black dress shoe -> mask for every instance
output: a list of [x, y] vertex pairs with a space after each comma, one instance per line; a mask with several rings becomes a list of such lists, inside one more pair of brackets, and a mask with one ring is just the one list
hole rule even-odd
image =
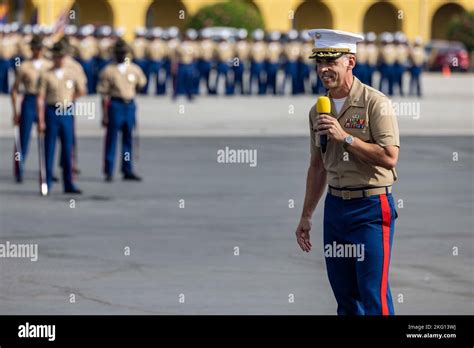
[[111, 175], [107, 175], [105, 178], [105, 181], [108, 182], [112, 182], [113, 181], [113, 177]]
[[134, 173], [127, 173], [129, 174], [124, 174], [123, 179], [124, 180], [136, 181], [140, 181], [143, 179]]
[[58, 182], [59, 180], [59, 178], [58, 177], [53, 175], [52, 177], [52, 181], [54, 182]]
[[82, 194], [82, 191], [80, 189], [74, 188], [73, 189], [67, 190], [65, 190], [65, 193], [70, 194]]
[[23, 182], [23, 178], [21, 177], [16, 177], [15, 180], [17, 183], [22, 183]]

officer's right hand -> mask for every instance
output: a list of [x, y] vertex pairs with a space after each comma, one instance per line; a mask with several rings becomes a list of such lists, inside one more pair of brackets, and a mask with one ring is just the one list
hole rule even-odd
[[13, 124], [14, 126], [18, 126], [20, 122], [20, 116], [19, 114], [15, 112], [13, 118]]
[[44, 121], [39, 121], [38, 124], [38, 132], [40, 133], [44, 133], [46, 129], [46, 126]]
[[303, 251], [308, 252], [310, 251], [312, 246], [310, 241], [311, 219], [302, 217], [297, 228], [296, 233], [297, 242]]
[[103, 127], [107, 127], [108, 123], [108, 118], [103, 118], [102, 121], [102, 125]]

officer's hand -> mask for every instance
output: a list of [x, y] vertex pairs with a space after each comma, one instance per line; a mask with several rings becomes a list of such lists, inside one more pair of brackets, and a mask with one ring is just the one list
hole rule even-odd
[[319, 114], [317, 121], [317, 135], [327, 135], [328, 139], [332, 139], [339, 142], [343, 142], [345, 138], [349, 135], [343, 130], [340, 124], [337, 119], [329, 115], [325, 114]]
[[296, 233], [297, 242], [303, 251], [308, 252], [310, 251], [312, 246], [310, 242], [310, 240], [311, 220], [307, 218], [302, 217], [297, 228]]
[[20, 121], [20, 116], [19, 114], [15, 112], [13, 118], [13, 125], [15, 126], [19, 125]]
[[107, 127], [108, 123], [108, 118], [103, 118], [102, 121], [102, 125], [103, 127]]
[[46, 126], [44, 121], [38, 121], [38, 132], [40, 133], [44, 133], [46, 129]]

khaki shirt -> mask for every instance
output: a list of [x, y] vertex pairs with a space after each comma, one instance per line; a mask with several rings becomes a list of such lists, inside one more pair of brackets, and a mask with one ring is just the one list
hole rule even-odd
[[32, 51], [30, 45], [31, 37], [32, 39], [31, 35], [24, 35], [26, 36], [22, 37], [18, 43], [18, 47], [17, 48], [19, 56], [23, 57], [23, 59], [31, 59], [32, 57]]
[[90, 36], [87, 36], [79, 42], [78, 46], [76, 47], [77, 49], [77, 57], [78, 57], [82, 60], [87, 61], [91, 59], [95, 56], [97, 55], [98, 51], [97, 41], [94, 37]]
[[53, 105], [59, 103], [66, 104], [74, 102], [74, 97], [76, 93], [85, 93], [84, 87], [80, 82], [75, 71], [65, 67], [61, 69], [63, 72], [63, 77], [58, 77], [56, 69], [52, 68], [42, 73], [39, 79], [39, 94], [44, 95], [45, 96], [46, 104]]
[[25, 95], [26, 94], [38, 94], [39, 82], [40, 75], [52, 67], [52, 62], [42, 58], [37, 60], [35, 63], [30, 60], [23, 62], [20, 66], [16, 71], [14, 86], [18, 88], [23, 85]]
[[410, 52], [410, 59], [413, 65], [419, 66], [423, 65], [426, 59], [426, 57], [425, 50], [421, 47], [413, 47]]
[[75, 59], [70, 56], [65, 56], [64, 60], [64, 64], [65, 68], [70, 69], [76, 74], [76, 79], [77, 77], [78, 82], [83, 88], [85, 91], [87, 88], [87, 77], [81, 64], [76, 61]]
[[163, 40], [159, 39], [154, 39], [154, 40], [150, 42], [146, 49], [146, 55], [148, 59], [155, 61], [160, 60], [164, 58], [167, 52], [167, 46]]
[[395, 46], [391, 44], [388, 44], [381, 47], [380, 53], [382, 62], [386, 63], [387, 64], [394, 64], [396, 60], [396, 53]]
[[275, 63], [279, 62], [279, 59], [282, 53], [282, 45], [278, 42], [271, 42], [267, 44], [267, 50], [266, 55], [267, 61], [272, 62], [270, 63]]
[[214, 59], [216, 52], [216, 43], [213, 41], [209, 39], [205, 39], [199, 42], [199, 58], [204, 60], [207, 61]]
[[176, 52], [178, 45], [179, 47], [180, 41], [177, 39], [171, 39], [166, 42], [167, 48], [167, 57], [170, 59], [176, 59]]
[[367, 63], [368, 59], [368, 53], [366, 45], [363, 43], [359, 43], [358, 45], [357, 43], [357, 48], [356, 59], [357, 63], [362, 64], [363, 64]]
[[18, 40], [12, 36], [8, 36], [0, 39], [0, 58], [5, 59], [10, 59], [14, 57], [18, 52]]
[[300, 58], [304, 63], [309, 64], [314, 64], [315, 60], [311, 58], [308, 58], [312, 55], [312, 51], [314, 47], [314, 44], [312, 43], [303, 43], [301, 46], [300, 54]]
[[119, 64], [113, 63], [108, 65], [107, 65], [101, 73], [99, 78], [99, 82], [97, 88], [98, 93], [112, 97], [127, 99], [129, 100], [135, 97], [137, 89], [143, 88], [147, 81], [145, 75], [138, 65], [131, 63], [121, 63], [125, 64], [126, 68], [123, 73], [119, 70]]
[[135, 39], [134, 39], [131, 44], [131, 48], [134, 60], [135, 59], [144, 59], [147, 46], [148, 46], [148, 41], [144, 38], [140, 37]]
[[239, 40], [239, 41], [235, 43], [235, 49], [237, 57], [241, 60], [243, 60], [245, 61], [249, 59], [250, 49], [250, 43], [244, 40]]
[[286, 45], [285, 44], [284, 53], [287, 60], [288, 61], [297, 61], [301, 53], [301, 43], [294, 41], [296, 42], [291, 42]]
[[252, 61], [259, 63], [264, 61], [266, 56], [266, 45], [263, 41], [258, 41], [251, 44], [251, 57]]
[[98, 55], [101, 59], [108, 60], [112, 58], [112, 51], [114, 43], [113, 39], [109, 37], [105, 37], [98, 40], [98, 46], [97, 44], [98, 50]]
[[179, 63], [188, 64], [192, 63], [195, 58], [197, 54], [197, 47], [193, 42], [189, 41], [184, 41], [176, 47], [175, 52], [174, 52]]
[[407, 46], [405, 45], [397, 45], [396, 48], [396, 61], [401, 64], [405, 64], [407, 62], [409, 55], [409, 50]]
[[378, 47], [374, 44], [370, 43], [366, 45], [367, 56], [368, 62], [370, 65], [374, 66], [377, 64], [379, 52]]
[[[331, 116], [337, 118], [344, 131], [365, 142], [377, 144], [383, 147], [392, 145], [400, 147], [398, 123], [389, 99], [382, 93], [362, 83], [354, 76], [354, 81], [348, 96], [339, 114], [335, 110], [334, 104], [331, 99]], [[329, 140], [327, 144], [326, 152], [321, 154], [327, 174], [328, 184], [333, 187], [340, 188], [374, 187], [391, 185], [398, 177], [395, 169], [389, 170], [379, 166], [369, 164], [359, 159], [354, 155], [347, 153], [342, 144]], [[315, 106], [310, 109], [309, 118], [311, 141], [311, 152], [313, 156], [320, 151], [320, 136], [316, 135], [317, 119], [318, 115]]]
[[232, 43], [225, 41], [224, 41], [217, 44], [216, 52], [218, 61], [223, 62], [227, 62], [233, 58], [234, 58], [234, 47]]

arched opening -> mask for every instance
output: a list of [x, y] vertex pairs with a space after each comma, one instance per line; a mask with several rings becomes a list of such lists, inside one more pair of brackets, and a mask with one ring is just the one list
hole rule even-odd
[[168, 27], [175, 26], [181, 29], [185, 28], [186, 22], [189, 16], [183, 3], [179, 0], [175, 1], [164, 0], [154, 0], [148, 9], [146, 15], [146, 27], [153, 27], [157, 26], [164, 27]]
[[382, 32], [395, 32], [401, 30], [401, 22], [398, 18], [397, 8], [389, 2], [382, 1], [372, 5], [367, 11], [364, 17], [363, 30], [365, 32], [374, 32], [378, 34]]
[[316, 0], [309, 0], [302, 3], [296, 10], [294, 14], [293, 24], [293, 28], [299, 30], [309, 29], [314, 28], [322, 28], [333, 29], [333, 20], [331, 12], [327, 6], [321, 2]]
[[449, 3], [440, 7], [435, 13], [432, 19], [431, 28], [431, 39], [446, 39], [447, 35], [448, 27], [449, 23], [453, 17], [462, 15], [465, 11], [464, 8], [457, 4], [453, 3]]
[[70, 17], [70, 23], [77, 25], [91, 24], [98, 25], [113, 25], [113, 11], [107, 0], [97, 0], [93, 1], [87, 0], [76, 0], [70, 10], [74, 11]]
[[11, 22], [16, 21], [27, 24], [28, 23], [35, 23], [37, 19], [35, 18], [36, 14], [35, 8], [31, 0], [14, 0], [2, 1], [0, 0], [0, 4], [6, 3], [8, 7], [8, 21]]

